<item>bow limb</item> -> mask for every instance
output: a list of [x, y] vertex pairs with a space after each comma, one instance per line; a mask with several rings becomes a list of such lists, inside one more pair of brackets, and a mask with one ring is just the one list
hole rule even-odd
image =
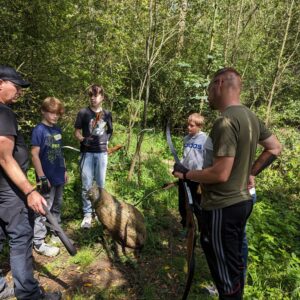
[[170, 188], [175, 186], [178, 185], [178, 181], [174, 181], [176, 182], [171, 182], [163, 184], [163, 185], [158, 188], [157, 188], [154, 190], [153, 190], [147, 194], [141, 199], [134, 204], [134, 206], [137, 206], [138, 205], [151, 195], [156, 192], [162, 190], [166, 190], [170, 189]]
[[194, 217], [193, 201], [191, 193], [189, 188], [186, 182], [183, 182], [185, 190], [186, 198], [186, 210], [187, 218], [186, 222], [187, 232], [188, 232], [186, 241], [187, 249], [187, 255], [188, 273], [186, 281], [185, 289], [183, 294], [182, 299], [183, 300], [187, 299], [193, 279], [195, 270], [195, 251], [194, 253], [196, 242], [196, 223]]
[[[187, 255], [188, 273], [184, 293], [182, 299], [186, 300], [189, 293], [193, 278], [195, 269], [195, 257], [194, 252], [196, 241], [196, 223], [194, 217], [193, 201], [190, 189], [185, 180], [183, 183], [185, 194], [186, 207], [187, 217], [187, 221], [186, 226], [188, 231], [187, 240]], [[172, 142], [170, 130], [169, 121], [166, 128], [166, 136], [169, 148], [174, 158], [175, 162], [181, 164], [181, 163]]]
[[[122, 147], [123, 149], [123, 145], [117, 145], [115, 146], [110, 148], [109, 147], [107, 151], [108, 155], [110, 155], [115, 152], [121, 149]], [[65, 149], [69, 149], [77, 152], [80, 152], [80, 149], [70, 146], [64, 146], [61, 148]]]

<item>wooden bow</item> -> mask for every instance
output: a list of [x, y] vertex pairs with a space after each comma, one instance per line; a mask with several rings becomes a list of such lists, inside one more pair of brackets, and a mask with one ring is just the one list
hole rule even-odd
[[[188, 231], [187, 238], [187, 255], [188, 273], [186, 281], [185, 289], [182, 298], [183, 300], [187, 299], [192, 283], [193, 278], [195, 269], [195, 256], [194, 251], [196, 243], [196, 223], [194, 213], [194, 205], [193, 200], [190, 189], [185, 180], [183, 183], [185, 193], [186, 211], [187, 215], [186, 226]], [[166, 128], [166, 136], [168, 145], [176, 163], [181, 165], [181, 163], [172, 142], [170, 130], [169, 121]]]

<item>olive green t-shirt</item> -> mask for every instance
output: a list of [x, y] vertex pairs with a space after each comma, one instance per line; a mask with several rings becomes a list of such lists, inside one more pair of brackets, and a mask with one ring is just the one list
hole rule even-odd
[[251, 199], [247, 186], [251, 169], [254, 162], [257, 145], [258, 141], [262, 141], [271, 136], [271, 133], [259, 119], [246, 107], [242, 105], [228, 107], [215, 122], [209, 135], [213, 145], [213, 157], [234, 157], [234, 161], [231, 173], [227, 182], [214, 184], [203, 184], [202, 205], [203, 209], [209, 210], [227, 207], [242, 201]]

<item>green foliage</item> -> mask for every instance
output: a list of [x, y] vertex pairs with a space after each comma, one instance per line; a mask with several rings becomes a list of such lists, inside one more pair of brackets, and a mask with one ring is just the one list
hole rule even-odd
[[[95, 223], [89, 231], [80, 229], [81, 211], [80, 183], [78, 165], [78, 153], [65, 151], [70, 180], [64, 190], [63, 225], [72, 239], [76, 241], [77, 255], [66, 260], [57, 259], [39, 267], [39, 272], [46, 275], [58, 275], [70, 265], [75, 264], [78, 272], [87, 272], [103, 258], [110, 257], [115, 265], [125, 269], [124, 273], [136, 277], [133, 282], [132, 276], [130, 285], [112, 286], [104, 288], [95, 286], [87, 288], [77, 287], [72, 292], [72, 299], [125, 299], [129, 298], [150, 299], [160, 298], [169, 299], [182, 293], [187, 271], [183, 243], [178, 237], [177, 187], [165, 191], [159, 190], [147, 196], [151, 192], [174, 179], [170, 173], [173, 162], [163, 133], [147, 133], [141, 152], [140, 171], [135, 174], [132, 182], [126, 181], [133, 149], [126, 153], [121, 150], [110, 155], [106, 184], [106, 189], [120, 200], [133, 204], [138, 203], [137, 207], [144, 214], [147, 230], [147, 241], [138, 259], [126, 254], [117, 255], [114, 250], [115, 244], [108, 235], [104, 234], [102, 226]], [[299, 131], [288, 128], [274, 129], [284, 147], [283, 155], [257, 178], [257, 187], [258, 201], [255, 205], [247, 227], [247, 233], [249, 244], [249, 261], [245, 299], [272, 299], [293, 300], [299, 299], [300, 281], [300, 242], [298, 236], [300, 225], [299, 216], [300, 208], [298, 199], [300, 190], [299, 185]], [[210, 284], [212, 279], [202, 251], [197, 242], [195, 279], [190, 294], [191, 299], [209, 299], [203, 291], [203, 287]], [[122, 143], [127, 139], [122, 125], [116, 124], [117, 132], [111, 144]], [[180, 150], [182, 146], [182, 137], [172, 137], [176, 148]], [[73, 143], [72, 130], [65, 126], [67, 135], [64, 140]], [[4, 261], [8, 259], [8, 245], [6, 244], [0, 258]], [[143, 264], [151, 264], [151, 274], [144, 274]], [[30, 181], [36, 181], [32, 167], [29, 172]]]
[[257, 181], [257, 185], [258, 203], [255, 204], [247, 230], [249, 242], [249, 255], [250, 259], [248, 281], [249, 284], [246, 289], [249, 299], [298, 299], [300, 296], [300, 275], [299, 271], [300, 263], [299, 259], [300, 255], [299, 240], [297, 237], [300, 227], [299, 214], [299, 205], [298, 200], [300, 195], [299, 178], [299, 170], [300, 166], [299, 157], [300, 153], [299, 142], [299, 132], [288, 129], [282, 129], [276, 132], [285, 147], [282, 155], [272, 168], [265, 171]]
[[76, 255], [77, 256], [72, 257], [69, 259], [70, 263], [74, 263], [77, 264], [83, 268], [87, 268], [94, 260], [94, 255], [91, 250], [91, 249], [87, 247], [80, 250]]
[[[86, 90], [91, 83], [99, 83], [103, 85], [107, 95], [104, 105], [113, 112], [115, 131], [110, 146], [119, 144], [126, 145], [132, 130], [129, 149], [119, 151], [110, 156], [106, 187], [114, 195], [137, 206], [145, 215], [148, 232], [148, 241], [144, 251], [148, 255], [157, 255], [168, 246], [169, 241], [160, 235], [160, 231], [169, 231], [176, 218], [177, 202], [176, 188], [147, 195], [167, 181], [173, 181], [170, 171], [173, 162], [161, 131], [170, 119], [173, 133], [181, 136], [173, 141], [180, 155], [187, 114], [199, 110], [206, 117], [208, 129], [216, 115], [209, 110], [206, 99], [206, 88], [212, 73], [223, 66], [234, 66], [241, 72], [244, 82], [242, 98], [243, 103], [252, 108], [264, 119], [266, 115], [269, 96], [278, 70], [280, 74], [274, 92], [271, 114], [271, 123], [284, 146], [283, 155], [257, 179], [258, 200], [248, 226], [250, 244], [249, 275], [245, 299], [300, 299], [299, 268], [299, 169], [299, 134], [300, 114], [298, 100], [300, 91], [299, 84], [299, 0], [295, 2], [290, 18], [291, 22], [282, 56], [282, 65], [277, 65], [289, 16], [288, 11], [291, 1], [275, 1], [264, 0], [257, 3], [251, 0], [237, 1], [188, 1], [186, 18], [180, 22], [181, 1], [155, 1], [153, 25], [149, 25], [149, 1], [92, 1], [88, 0], [66, 1], [14, 1], [2, 0], [0, 14], [2, 30], [0, 37], [0, 63], [15, 66], [33, 84], [14, 107], [28, 144], [31, 130], [40, 120], [40, 103], [47, 96], [53, 95], [64, 101], [66, 112], [60, 123], [64, 133], [64, 144], [79, 147], [73, 133], [75, 116], [80, 108], [87, 105]], [[66, 149], [65, 155], [69, 176], [69, 183], [65, 186], [63, 216], [71, 228], [79, 227], [81, 216], [81, 186], [78, 166], [79, 154]], [[152, 69], [148, 108], [146, 116], [148, 126], [141, 152], [132, 181], [128, 182], [127, 177], [138, 134], [141, 129], [142, 112], [145, 96], [141, 91], [148, 64], [145, 48], [152, 41], [154, 51], [160, 48]], [[92, 245], [102, 228], [98, 228], [89, 234], [79, 231], [74, 235], [83, 247]], [[154, 299], [157, 295], [155, 286], [147, 282], [143, 292], [145, 299]], [[111, 292], [99, 291], [98, 297], [117, 299], [125, 292], [117, 289]], [[179, 47], [180, 30], [179, 25], [184, 23], [183, 46]], [[30, 168], [29, 177], [31, 182], [35, 182], [34, 170]], [[197, 299], [198, 286], [191, 294]], [[163, 39], [171, 32], [170, 38], [163, 44]], [[8, 253], [6, 245], [0, 259]], [[79, 290], [75, 299], [82, 299]]]
[[[127, 125], [133, 107], [139, 106], [144, 99], [144, 93], [140, 94], [147, 67], [145, 45], [151, 43], [153, 52], [159, 49], [152, 70], [149, 102], [147, 116], [148, 122], [160, 128], [165, 125], [165, 121], [171, 116], [175, 126], [183, 127], [186, 115], [193, 111], [200, 111], [211, 121], [214, 117], [207, 108], [205, 91], [211, 74], [220, 67], [233, 64], [241, 73], [244, 80], [244, 103], [249, 106], [266, 108], [268, 96], [271, 90], [277, 70], [278, 58], [282, 48], [283, 39], [288, 19], [289, 2], [279, 2], [275, 5], [270, 1], [264, 0], [258, 4], [249, 0], [233, 2], [219, 1], [189, 1], [186, 16], [180, 24], [185, 24], [185, 31], [180, 33], [179, 23], [181, 12], [180, 1], [161, 1], [152, 7], [156, 19], [149, 28], [149, 1], [118, 1], [112, 0], [104, 2], [84, 0], [74, 1], [12, 1], [3, 0], [0, 14], [3, 31], [0, 37], [0, 62], [12, 65], [19, 68], [32, 84], [31, 90], [21, 99], [17, 109], [20, 113], [21, 124], [28, 132], [38, 120], [40, 102], [47, 96], [52, 95], [63, 99], [72, 118], [80, 106], [84, 105], [86, 89], [92, 83], [99, 83], [104, 86], [107, 96], [107, 107], [114, 110], [124, 125]], [[299, 116], [297, 103], [299, 88], [297, 77], [299, 57], [299, 4], [296, 0], [291, 15], [291, 21], [282, 57], [282, 64], [280, 76], [275, 92], [271, 120], [275, 123], [294, 125], [299, 126]], [[179, 49], [179, 35], [183, 33], [183, 47]], [[163, 40], [173, 31], [167, 41]]]
[[[251, 216], [247, 229], [249, 244], [249, 263], [245, 299], [299, 299], [299, 256], [299, 239], [295, 238], [298, 234], [300, 225], [298, 216], [299, 212], [299, 159], [299, 132], [286, 128], [275, 131], [284, 146], [283, 155], [257, 179], [257, 187], [258, 201]], [[150, 134], [143, 145], [140, 164], [140, 173], [136, 173], [133, 182], [127, 182], [127, 173], [129, 169], [130, 161], [124, 152], [117, 152], [110, 157], [107, 178], [107, 189], [119, 199], [133, 204], [138, 203], [138, 208], [143, 212], [146, 222], [148, 239], [143, 252], [145, 256], [157, 256], [165, 249], [169, 247], [170, 236], [164, 236], [164, 232], [172, 233], [174, 220], [174, 213], [177, 209], [177, 189], [173, 188], [167, 191], [159, 190], [146, 196], [167, 181], [173, 181], [169, 171], [172, 167], [172, 161], [163, 134]], [[191, 297], [205, 297], [201, 293], [203, 285], [198, 286], [197, 282], [209, 282], [210, 278], [208, 268], [202, 264], [200, 274], [196, 274], [195, 285], [191, 292]], [[184, 269], [184, 260], [180, 258], [169, 260], [165, 257], [164, 264], [170, 266], [166, 269], [161, 269], [158, 276], [164, 278], [170, 274]], [[146, 299], [157, 292], [154, 286], [150, 283], [144, 286], [143, 293]], [[120, 263], [129, 264], [138, 268], [132, 260], [126, 256], [120, 256]], [[173, 137], [175, 146], [179, 151], [182, 138]], [[93, 239], [92, 235], [89, 239], [81, 235], [84, 244], [91, 244]], [[116, 140], [122, 140], [119, 136]]]

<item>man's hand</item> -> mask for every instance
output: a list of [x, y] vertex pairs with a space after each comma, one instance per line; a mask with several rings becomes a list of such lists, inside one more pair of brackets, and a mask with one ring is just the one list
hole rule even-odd
[[47, 206], [47, 201], [36, 191], [34, 191], [28, 195], [27, 200], [28, 206], [35, 212], [39, 214], [45, 215], [45, 212], [43, 208], [43, 205]]
[[186, 180], [186, 173], [190, 170], [185, 167], [185, 166], [180, 163], [175, 163], [173, 167], [173, 170], [172, 174], [176, 177], [180, 179], [182, 179]]
[[185, 174], [190, 170], [186, 168], [183, 164], [175, 163], [173, 167], [173, 171], [172, 173], [178, 172], [181, 173]]
[[255, 176], [251, 175], [249, 177], [248, 186], [247, 187], [249, 191], [250, 189], [255, 187]]
[[256, 160], [253, 165], [251, 170], [251, 174], [255, 176], [256, 176], [266, 168], [270, 165], [271, 165], [274, 160], [279, 156], [282, 150], [282, 146], [276, 137], [277, 136], [271, 135], [270, 137], [264, 140], [259, 142], [260, 145], [263, 146], [264, 150], [263, 151]]

